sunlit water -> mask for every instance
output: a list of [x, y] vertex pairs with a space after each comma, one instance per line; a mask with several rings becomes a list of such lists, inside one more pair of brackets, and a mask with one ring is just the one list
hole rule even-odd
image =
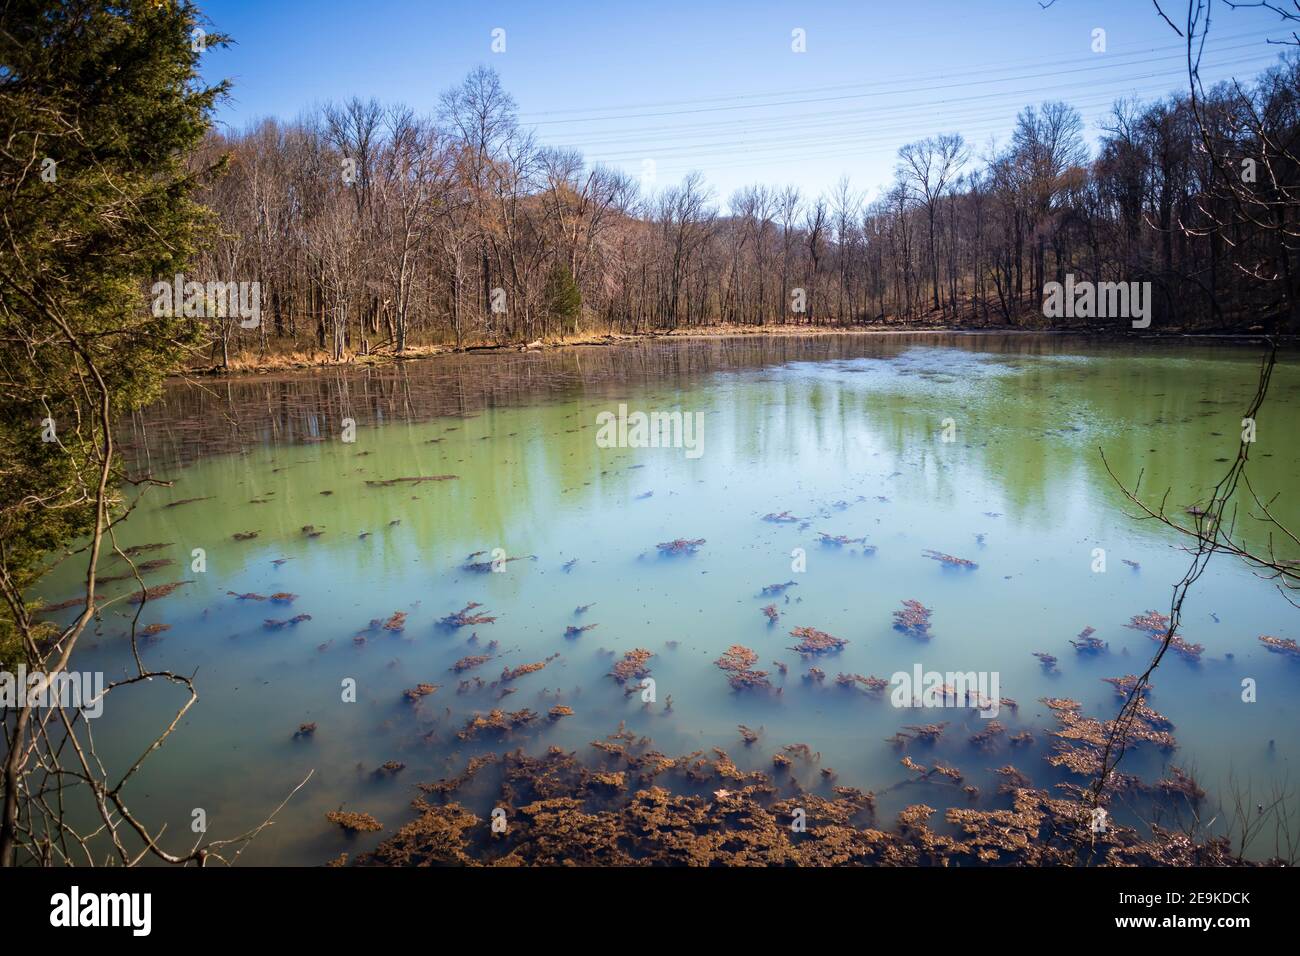
[[[189, 849], [194, 808], [206, 811], [209, 839], [233, 835], [262, 820], [311, 769], [315, 774], [241, 860], [308, 865], [369, 848], [384, 835], [348, 839], [323, 816], [337, 807], [372, 812], [390, 833], [410, 818], [414, 784], [455, 774], [477, 753], [557, 745], [584, 753], [623, 722], [671, 756], [721, 746], [745, 769], [768, 769], [781, 746], [807, 742], [821, 762], [793, 766], [807, 786], [822, 788], [817, 769], [834, 767], [838, 783], [877, 791], [883, 824], [906, 804], [972, 805], [953, 785], [912, 784], [888, 738], [906, 724], [952, 721], [941, 744], [912, 754], [958, 767], [983, 792], [977, 806], [1004, 806], [992, 769], [1011, 762], [1041, 787], [1070, 779], [1044, 762], [1055, 724], [1039, 697], [1075, 697], [1094, 715], [1111, 716], [1119, 702], [1102, 678], [1140, 672], [1156, 645], [1126, 623], [1147, 608], [1164, 611], [1189, 561], [1168, 529], [1128, 517], [1098, 448], [1122, 478], [1168, 498], [1173, 513], [1205, 496], [1236, 453], [1241, 416], [1256, 388], [1258, 351], [1238, 346], [1097, 344], [1052, 336], [892, 336], [666, 342], [557, 352], [445, 358], [370, 371], [314, 373], [170, 387], [161, 403], [121, 428], [135, 464], [176, 483], [150, 492], [117, 535], [121, 547], [164, 541], [176, 565], [148, 576], [148, 583], [194, 582], [146, 606], [139, 623], [171, 625], [141, 652], [150, 665], [196, 675], [199, 701], [129, 789], [136, 815], [167, 830], [170, 848]], [[1235, 779], [1261, 798], [1294, 767], [1300, 666], [1262, 648], [1257, 636], [1300, 637], [1296, 610], [1238, 562], [1220, 555], [1186, 600], [1184, 635], [1207, 648], [1199, 666], [1169, 655], [1156, 673], [1152, 705], [1172, 719], [1181, 748], [1169, 758], [1147, 748], [1130, 752], [1121, 768], [1155, 782], [1167, 761], [1194, 771], [1215, 802]], [[839, 671], [886, 677], [920, 663], [927, 671], [994, 671], [1020, 711], [999, 715], [1011, 732], [1034, 731], [1033, 747], [978, 752], [966, 742], [985, 722], [968, 710], [906, 710], [833, 685]], [[1284, 355], [1252, 451], [1251, 479], [1295, 528], [1299, 375]], [[184, 696], [160, 682], [115, 692], [93, 730], [106, 764], [124, 767], [160, 729]], [[623, 402], [633, 410], [703, 412], [703, 455], [691, 459], [683, 449], [598, 448], [596, 416]], [[126, 631], [136, 608], [119, 601], [105, 610], [73, 666], [120, 675], [131, 666]], [[456, 738], [468, 718], [497, 706], [545, 711], [562, 702], [576, 715], [537, 723], [502, 740]], [[733, 692], [713, 661], [734, 642], [754, 649], [781, 693]], [[647, 705], [606, 676], [618, 652], [649, 648], [656, 701]], [[518, 691], [498, 702], [499, 687], [458, 694], [457, 681], [556, 656], [544, 669], [509, 682]], [[933, 609], [932, 640], [924, 644], [893, 629], [892, 613], [911, 597]], [[807, 662], [789, 649], [801, 624], [847, 639], [843, 652]], [[497, 622], [450, 631], [436, 622], [474, 600]], [[1111, 646], [1108, 655], [1077, 657], [1068, 641], [1089, 625]], [[469, 554], [514, 556], [501, 574], [462, 570]], [[706, 539], [695, 555], [660, 557], [655, 544], [678, 538]], [[448, 668], [497, 640], [496, 658], [460, 676]], [[76, 593], [74, 567], [64, 568], [47, 589], [52, 603]], [[969, 558], [978, 570], [951, 570], [922, 555], [925, 548]], [[228, 592], [297, 593], [291, 606], [232, 598]], [[817, 532], [866, 539], [877, 550], [819, 545]], [[439, 474], [456, 480], [369, 487], [365, 481]], [[442, 686], [415, 708], [401, 694], [421, 681]], [[399, 610], [409, 615], [400, 634], [371, 627]], [[1032, 651], [1056, 654], [1060, 673], [1046, 675]], [[761, 598], [762, 586], [794, 580], [785, 597]], [[311, 620], [272, 631], [263, 622], [301, 614]], [[811, 663], [828, 672], [824, 687], [802, 680]], [[742, 746], [738, 723], [763, 731], [757, 744]], [[1242, 678], [1258, 682], [1258, 702], [1242, 703]], [[190, 571], [192, 549], [206, 550], [206, 573]], [[374, 775], [388, 759], [407, 764], [395, 777]], [[762, 515], [789, 511], [800, 523], [766, 523]], [[760, 609], [774, 600], [782, 618], [772, 627]], [[357, 702], [343, 702], [344, 679], [356, 680]], [[356, 420], [355, 443], [340, 440], [347, 417]], [[292, 737], [304, 721], [319, 725], [311, 739]], [[578, 638], [565, 638], [566, 625], [595, 624]], [[1106, 572], [1093, 571], [1095, 548], [1106, 549]]]

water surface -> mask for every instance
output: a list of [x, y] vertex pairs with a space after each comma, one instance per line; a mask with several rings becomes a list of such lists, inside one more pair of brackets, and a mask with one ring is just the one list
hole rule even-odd
[[[1054, 723], [1039, 697], [1072, 697], [1101, 717], [1119, 705], [1105, 678], [1141, 672], [1155, 645], [1127, 622], [1149, 608], [1163, 611], [1189, 560], [1167, 528], [1131, 519], [1098, 451], [1102, 448], [1119, 476], [1167, 498], [1175, 513], [1207, 495], [1236, 452], [1241, 416], [1256, 388], [1259, 352], [1229, 345], [1103, 344], [1057, 336], [926, 335], [686, 340], [559, 351], [447, 357], [379, 369], [316, 372], [171, 385], [160, 402], [121, 428], [134, 467], [175, 483], [150, 492], [118, 534], [122, 547], [159, 542], [176, 565], [149, 575], [148, 582], [193, 581], [145, 608], [139, 623], [171, 625], [142, 651], [150, 665], [195, 674], [200, 700], [134, 785], [134, 809], [186, 842], [193, 808], [206, 810], [210, 836], [229, 836], [259, 822], [312, 768], [316, 775], [242, 858], [256, 863], [313, 864], [371, 847], [379, 837], [348, 839], [323, 819], [338, 807], [372, 812], [391, 832], [407, 820], [415, 783], [457, 774], [472, 755], [516, 747], [580, 750], [625, 725], [671, 756], [721, 746], [745, 769], [766, 769], [781, 746], [807, 742], [821, 761], [792, 768], [810, 788], [833, 766], [837, 783], [877, 791], [882, 822], [907, 804], [972, 805], [956, 787], [913, 783], [887, 739], [905, 724], [951, 721], [942, 743], [915, 756], [959, 767], [982, 793], [975, 806], [1001, 806], [992, 769], [1011, 763], [1044, 788], [1070, 778], [1045, 763]], [[1261, 648], [1257, 636], [1300, 637], [1295, 608], [1238, 562], [1218, 556], [1184, 606], [1184, 637], [1206, 646], [1199, 665], [1169, 655], [1156, 674], [1152, 705], [1174, 721], [1178, 752], [1132, 751], [1122, 768], [1156, 781], [1167, 761], [1193, 771], [1214, 799], [1248, 781], [1260, 797], [1293, 769], [1300, 666]], [[886, 677], [919, 664], [929, 671], [997, 671], [1001, 693], [1020, 705], [998, 717], [1013, 732], [1032, 731], [1032, 747], [979, 752], [966, 741], [986, 723], [968, 710], [909, 711], [833, 685], [838, 672]], [[1296, 435], [1300, 384], [1291, 355], [1280, 362], [1252, 456], [1251, 477], [1284, 522], [1298, 526]], [[622, 403], [635, 410], [703, 412], [704, 454], [692, 459], [681, 449], [598, 448], [595, 416]], [[107, 761], [130, 762], [183, 698], [158, 685], [116, 693], [93, 730]], [[126, 632], [135, 609], [119, 602], [107, 608], [73, 666], [116, 674], [131, 666]], [[547, 709], [568, 704], [574, 716], [539, 723], [504, 740], [457, 738], [467, 719], [494, 707]], [[779, 692], [733, 692], [712, 662], [734, 642], [754, 649]], [[618, 654], [638, 646], [651, 650], [657, 701], [647, 705], [606, 676]], [[933, 608], [932, 640], [923, 644], [892, 629], [892, 614], [906, 598]], [[849, 641], [840, 654], [801, 660], [789, 630], [807, 624]], [[543, 669], [498, 686], [458, 693], [457, 682], [557, 656]], [[496, 623], [449, 630], [436, 622], [473, 601]], [[1067, 642], [1090, 626], [1110, 653], [1080, 658]], [[662, 557], [655, 545], [678, 538], [705, 539], [695, 555]], [[466, 571], [466, 560], [490, 561], [495, 548], [511, 558], [502, 574]], [[924, 556], [926, 548], [970, 559], [977, 570], [953, 570]], [[459, 676], [448, 669], [463, 655], [491, 653], [490, 663]], [[71, 567], [50, 582], [51, 602], [76, 592]], [[441, 688], [414, 707], [402, 692], [424, 681]], [[366, 481], [448, 474], [455, 479], [376, 486]], [[296, 593], [288, 606], [228, 595]], [[819, 543], [818, 532], [868, 540], [838, 548]], [[400, 633], [373, 626], [398, 611], [408, 615]], [[1046, 674], [1031, 652], [1056, 654], [1059, 673]], [[1241, 702], [1242, 678], [1257, 680], [1258, 702]], [[740, 744], [738, 723], [762, 731], [753, 747]], [[301, 614], [312, 619], [274, 630], [263, 622]], [[779, 598], [761, 597], [763, 585], [795, 581]], [[189, 571], [193, 548], [206, 551], [206, 572]], [[802, 679], [813, 663], [827, 672], [825, 686]], [[374, 774], [389, 759], [407, 765], [398, 775]], [[760, 608], [775, 601], [781, 620], [770, 626]], [[356, 680], [357, 702], [342, 701], [344, 680]], [[303, 722], [318, 724], [310, 740], [292, 737]], [[1095, 548], [1106, 550], [1106, 572], [1093, 571]], [[345, 418], [356, 422], [355, 442], [342, 442]], [[598, 624], [574, 639], [565, 627]], [[785, 511], [799, 522], [763, 521]]]

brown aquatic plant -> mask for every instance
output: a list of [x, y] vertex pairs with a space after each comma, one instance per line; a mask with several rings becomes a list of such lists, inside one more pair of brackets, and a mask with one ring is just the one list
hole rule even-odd
[[289, 619], [264, 619], [264, 628], [272, 630], [276, 630], [295, 626], [301, 623], [312, 620], [312, 615], [303, 613], [295, 616]]
[[466, 626], [493, 623], [497, 617], [473, 613], [478, 608], [483, 606], [477, 602], [471, 602], [460, 610], [440, 619], [439, 624], [444, 627], [456, 629]]
[[853, 688], [860, 686], [867, 693], [878, 697], [889, 685], [889, 680], [873, 676], [865, 676], [857, 673], [847, 674], [842, 672], [837, 675], [835, 681], [838, 686]]
[[388, 479], [365, 480], [365, 484], [370, 487], [389, 487], [399, 484], [419, 484], [427, 482], [437, 482], [455, 480], [459, 477], [453, 474], [442, 475], [403, 477]]
[[470, 655], [461, 658], [455, 662], [451, 669], [458, 673], [478, 667], [492, 659], [490, 655]]
[[370, 814], [359, 812], [347, 812], [339, 810], [326, 813], [326, 819], [350, 834], [376, 832], [383, 829], [382, 825]]
[[524, 726], [538, 719], [538, 715], [527, 708], [509, 713], [499, 709], [492, 709], [487, 715], [477, 714], [468, 721], [464, 728], [456, 735], [463, 740], [468, 740], [484, 732], [488, 732], [503, 735], [514, 729]]
[[914, 636], [928, 638], [929, 633], [931, 610], [915, 600], [909, 599], [901, 602], [904, 610], [894, 612], [894, 628]]
[[558, 653], [548, 657], [542, 661], [520, 665], [514, 668], [504, 668], [500, 679], [502, 682], [511, 681], [531, 673], [534, 673], [543, 669], [553, 660], [559, 656]]
[[636, 648], [625, 652], [622, 659], [615, 663], [609, 675], [615, 679], [619, 684], [623, 684], [630, 680], [644, 678], [650, 674], [650, 670], [645, 663], [653, 656], [653, 652], [643, 648]]
[[1107, 643], [1092, 636], [1096, 630], [1089, 625], [1082, 630], [1075, 640], [1070, 640], [1071, 644], [1079, 654], [1089, 654], [1093, 655], [1104, 653], [1108, 648]]
[[141, 604], [148, 600], [157, 600], [169, 595], [182, 586], [195, 582], [190, 579], [149, 587], [142, 592], [135, 592], [128, 601], [132, 604]]
[[922, 554], [928, 558], [940, 562], [946, 567], [959, 568], [971, 570], [976, 569], [978, 565], [967, 559], [957, 557], [931, 549], [926, 549]]
[[800, 639], [798, 644], [789, 648], [806, 657], [838, 652], [847, 644], [847, 640], [837, 638], [827, 633], [808, 626], [801, 626], [793, 629], [790, 634]]
[[694, 554], [700, 546], [706, 543], [705, 539], [684, 539], [680, 538], [667, 542], [660, 543], [656, 546], [660, 553], [666, 555]]
[[766, 671], [754, 670], [753, 665], [758, 661], [758, 654], [751, 649], [738, 644], [733, 644], [715, 661], [715, 665], [728, 673], [728, 681], [734, 689], [757, 688], [770, 686]]
[[1285, 639], [1267, 635], [1260, 635], [1258, 639], [1269, 652], [1284, 655], [1296, 660], [1300, 660], [1300, 646], [1295, 639]]

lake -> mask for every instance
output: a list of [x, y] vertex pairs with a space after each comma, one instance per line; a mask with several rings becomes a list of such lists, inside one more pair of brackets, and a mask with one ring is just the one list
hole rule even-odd
[[[1011, 763], [1041, 788], [1074, 778], [1046, 763], [1056, 722], [1040, 698], [1072, 698], [1105, 720], [1120, 706], [1109, 678], [1142, 672], [1157, 644], [1129, 622], [1149, 610], [1164, 612], [1190, 560], [1169, 528], [1132, 518], [1101, 457], [1177, 514], [1207, 496], [1236, 453], [1243, 414], [1257, 386], [1259, 348], [1220, 343], [1102, 342], [1056, 335], [915, 334], [699, 338], [541, 351], [448, 356], [381, 367], [170, 383], [159, 402], [120, 426], [132, 470], [175, 482], [149, 491], [117, 533], [120, 547], [165, 544], [136, 558], [175, 561], [145, 576], [149, 585], [191, 581], [145, 607], [139, 623], [170, 626], [141, 647], [148, 664], [194, 675], [200, 699], [131, 786], [133, 810], [187, 849], [193, 810], [204, 809], [211, 839], [255, 826], [314, 768], [313, 777], [242, 857], [243, 862], [310, 865], [371, 848], [386, 834], [347, 837], [323, 817], [336, 808], [373, 813], [390, 833], [409, 819], [415, 784], [455, 775], [478, 753], [557, 746], [584, 754], [623, 724], [670, 756], [723, 747], [742, 769], [768, 769], [783, 746], [806, 743], [817, 759], [795, 759], [790, 771], [814, 788], [827, 767], [839, 784], [873, 790], [885, 824], [905, 805], [1000, 807], [995, 769]], [[1184, 604], [1183, 637], [1205, 646], [1199, 663], [1168, 654], [1154, 676], [1151, 704], [1173, 722], [1179, 750], [1132, 749], [1120, 769], [1155, 782], [1172, 764], [1194, 773], [1212, 805], [1247, 784], [1257, 800], [1294, 777], [1300, 662], [1266, 651], [1258, 637], [1300, 638], [1295, 607], [1237, 560], [1217, 555]], [[1300, 526], [1299, 376], [1291, 353], [1281, 355], [1251, 454], [1250, 479], [1284, 524]], [[914, 669], [997, 674], [1007, 734], [981, 750], [967, 742], [988, 723], [971, 709], [903, 709], [884, 695], [836, 685], [837, 673], [891, 677]], [[184, 698], [158, 681], [111, 694], [93, 732], [109, 766], [132, 762]], [[700, 413], [700, 447], [601, 447], [598, 415], [630, 411]], [[103, 610], [72, 666], [119, 676], [132, 665], [126, 632], [137, 608], [119, 600]], [[912, 782], [889, 738], [906, 725], [949, 721], [943, 739], [919, 759], [958, 767], [978, 797], [941, 782]], [[735, 691], [715, 662], [734, 643], [753, 649], [771, 687]], [[471, 718], [495, 708], [536, 710], [542, 718], [503, 737], [457, 735]], [[607, 676], [625, 651], [648, 649], [654, 699]], [[807, 658], [794, 651], [796, 627], [811, 627], [848, 642], [836, 653]], [[929, 641], [893, 627], [905, 599], [932, 610]], [[76, 594], [77, 569], [64, 566], [48, 580], [51, 603]], [[475, 602], [491, 621], [456, 628], [438, 623]], [[1069, 642], [1089, 627], [1108, 649], [1079, 655]], [[440, 687], [415, 703], [403, 695], [423, 682]], [[657, 545], [681, 539], [703, 543], [666, 555]], [[472, 654], [491, 659], [457, 674], [452, 665]], [[545, 667], [502, 680], [502, 671], [544, 661]], [[108, 555], [101, 574], [122, 574], [126, 562]], [[1257, 701], [1242, 702], [1242, 678], [1256, 681]], [[926, 551], [967, 559], [978, 567], [951, 566]], [[103, 586], [109, 597], [131, 590], [124, 580]], [[193, 549], [203, 549], [206, 569], [191, 571]], [[752, 746], [741, 743], [739, 724], [759, 733]], [[1014, 747], [1004, 737], [1027, 731], [1033, 740]], [[1049, 672], [1033, 652], [1059, 659]]]

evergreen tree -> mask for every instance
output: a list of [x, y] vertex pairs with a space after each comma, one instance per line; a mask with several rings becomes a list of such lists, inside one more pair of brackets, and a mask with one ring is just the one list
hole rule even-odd
[[105, 524], [120, 504], [112, 490], [119, 482], [108, 424], [150, 400], [200, 333], [193, 320], [151, 314], [148, 285], [182, 271], [211, 224], [192, 196], [209, 170], [192, 168], [192, 154], [208, 130], [211, 107], [226, 85], [204, 85], [197, 70], [203, 48], [226, 42], [219, 34], [202, 32], [203, 19], [193, 4], [172, 0], [18, 0], [0, 6], [0, 351], [0, 608], [0, 662], [36, 650], [23, 599], [51, 552]]
[[562, 330], [569, 334], [576, 333], [578, 316], [580, 316], [582, 303], [580, 291], [569, 268], [564, 263], [556, 262], [548, 276], [545, 289], [545, 300], [549, 314], [559, 320]]

